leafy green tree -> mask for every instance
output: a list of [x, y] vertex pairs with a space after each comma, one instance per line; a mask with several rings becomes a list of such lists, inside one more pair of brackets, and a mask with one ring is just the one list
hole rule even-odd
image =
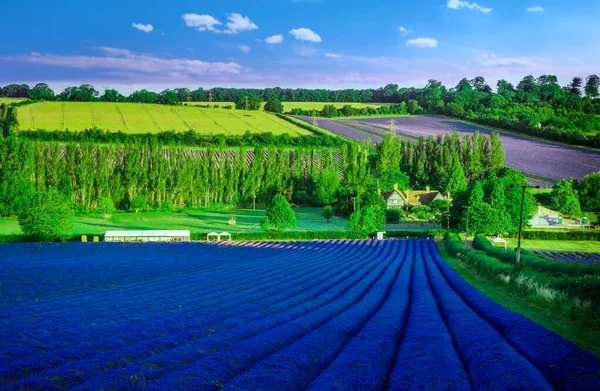
[[278, 113], [283, 113], [284, 107], [284, 106], [280, 100], [274, 97], [270, 97], [267, 101], [264, 107], [264, 110], [269, 112]]
[[38, 100], [51, 101], [55, 99], [55, 94], [53, 90], [45, 83], [37, 83], [29, 92], [29, 99], [34, 100]]
[[581, 191], [580, 189], [581, 196], [581, 200], [584, 206], [591, 209], [596, 211], [600, 211], [600, 171], [592, 174], [585, 176], [581, 184]]
[[505, 159], [505, 154], [502, 143], [498, 132], [492, 132], [490, 139], [490, 165], [492, 170], [497, 170], [504, 167]]
[[586, 78], [586, 84], [584, 89], [586, 97], [594, 98], [598, 96], [599, 95], [600, 79], [597, 75], [591, 75]]
[[260, 223], [264, 230], [273, 230], [278, 231], [286, 229], [290, 227], [296, 227], [296, 217], [295, 213], [284, 196], [280, 194], [276, 194], [271, 201], [266, 211], [265, 219]]
[[386, 219], [385, 211], [386, 207], [385, 199], [373, 188], [369, 188], [363, 195], [359, 196], [358, 203], [359, 206], [355, 212], [351, 214], [348, 224], [350, 230], [365, 235], [377, 231], [385, 225]]
[[98, 205], [96, 209], [97, 213], [107, 217], [111, 215], [112, 213], [116, 211], [116, 208], [113, 201], [109, 198], [107, 197], [103, 197], [98, 201]]
[[70, 202], [64, 196], [53, 189], [43, 192], [37, 192], [30, 198], [26, 208], [22, 208], [18, 214], [18, 221], [22, 231], [24, 234], [39, 240], [53, 240], [67, 234], [71, 228], [71, 218], [73, 214]]
[[145, 209], [147, 205], [147, 202], [145, 197], [140, 195], [135, 197], [131, 200], [131, 205], [130, 210], [135, 211], [133, 212], [137, 213], [141, 210]]
[[334, 170], [330, 170], [318, 173], [314, 177], [315, 189], [313, 192], [313, 201], [318, 204], [324, 205], [325, 204], [331, 204], [337, 201], [337, 193], [340, 187], [340, 182], [339, 173]]
[[327, 223], [329, 223], [332, 218], [334, 214], [333, 207], [329, 205], [328, 205], [324, 207], [323, 210], [322, 214]]
[[459, 159], [458, 153], [455, 153], [453, 157], [449, 172], [447, 181], [445, 185], [445, 191], [449, 193], [451, 196], [456, 193], [466, 190], [467, 186], [467, 182], [463, 167]]
[[559, 181], [554, 184], [551, 192], [550, 197], [555, 208], [562, 214], [568, 216], [581, 216], [581, 208], [574, 185], [574, 178], [567, 179]]
[[162, 91], [158, 96], [158, 103], [168, 105], [175, 105], [180, 102], [179, 101], [177, 93], [173, 90], [165, 89], [167, 90]]
[[253, 94], [241, 94], [236, 101], [236, 106], [235, 104], [236, 109], [243, 110], [260, 110], [262, 104], [262, 100], [259, 95]]
[[469, 233], [478, 233], [492, 235], [500, 234], [504, 232], [504, 225], [497, 209], [486, 203], [478, 203], [468, 208], [468, 213], [465, 211], [462, 215], [461, 230], [466, 231], [467, 222], [468, 220], [468, 229]]

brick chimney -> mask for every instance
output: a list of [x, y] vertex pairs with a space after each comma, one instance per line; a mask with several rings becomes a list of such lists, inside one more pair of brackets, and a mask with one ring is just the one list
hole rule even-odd
[[430, 187], [428, 184], [426, 187], [426, 192], [430, 192]]
[[398, 189], [398, 183], [394, 183], [393, 189], [397, 191]]

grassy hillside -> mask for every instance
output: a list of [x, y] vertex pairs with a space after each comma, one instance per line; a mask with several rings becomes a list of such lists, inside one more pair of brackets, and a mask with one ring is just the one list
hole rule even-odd
[[24, 106], [17, 109], [19, 128], [23, 130], [37, 129], [54, 130], [80, 130], [95, 128], [111, 131], [121, 131], [129, 133], [151, 133], [170, 130], [185, 131], [192, 129], [200, 133], [211, 134], [242, 135], [247, 131], [258, 132], [270, 132], [276, 135], [286, 133], [293, 135], [309, 135], [308, 131], [279, 118], [272, 114], [260, 111], [245, 111], [226, 109], [207, 109], [195, 107], [157, 105], [153, 104], [91, 102], [44, 102]]

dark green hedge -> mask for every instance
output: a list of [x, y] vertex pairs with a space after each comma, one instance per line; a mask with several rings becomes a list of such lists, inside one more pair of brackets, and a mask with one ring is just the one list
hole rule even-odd
[[[526, 250], [521, 250], [521, 260], [527, 268], [540, 272], [549, 274], [557, 277], [568, 276], [582, 276], [590, 274], [600, 275], [600, 264], [592, 265], [585, 265], [581, 264], [564, 262], [546, 259]], [[494, 247], [488, 239], [483, 235], [477, 235], [474, 239], [473, 244], [473, 248], [483, 251], [488, 255], [496, 258], [507, 264], [514, 265], [516, 257], [514, 249], [506, 249]]]
[[540, 240], [562, 240], [585, 241], [600, 241], [600, 230], [574, 230], [566, 231], [544, 230], [523, 230], [523, 239]]

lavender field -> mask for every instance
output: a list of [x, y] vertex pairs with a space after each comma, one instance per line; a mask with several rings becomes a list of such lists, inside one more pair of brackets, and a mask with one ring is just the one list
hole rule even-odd
[[150, 244], [73, 243], [53, 244], [16, 243], [0, 246], [0, 389], [7, 390], [368, 390], [450, 389], [457, 390], [600, 390], [600, 359], [533, 321], [501, 307], [463, 280], [440, 255], [433, 240], [333, 241], [280, 243], [275, 242]]
[[[506, 165], [512, 167], [530, 175], [553, 180], [558, 180], [570, 177], [581, 179], [586, 175], [600, 170], [600, 152], [591, 151], [554, 144], [549, 142], [534, 140], [507, 133], [500, 133], [506, 154]], [[478, 131], [489, 135], [490, 130], [480, 126], [472, 125], [440, 116], [427, 115], [425, 116], [407, 116], [394, 118], [397, 132], [415, 137], [458, 132], [462, 135]], [[339, 121], [357, 127], [364, 127], [369, 131], [373, 131], [373, 127], [388, 128], [391, 118], [364, 118]]]

